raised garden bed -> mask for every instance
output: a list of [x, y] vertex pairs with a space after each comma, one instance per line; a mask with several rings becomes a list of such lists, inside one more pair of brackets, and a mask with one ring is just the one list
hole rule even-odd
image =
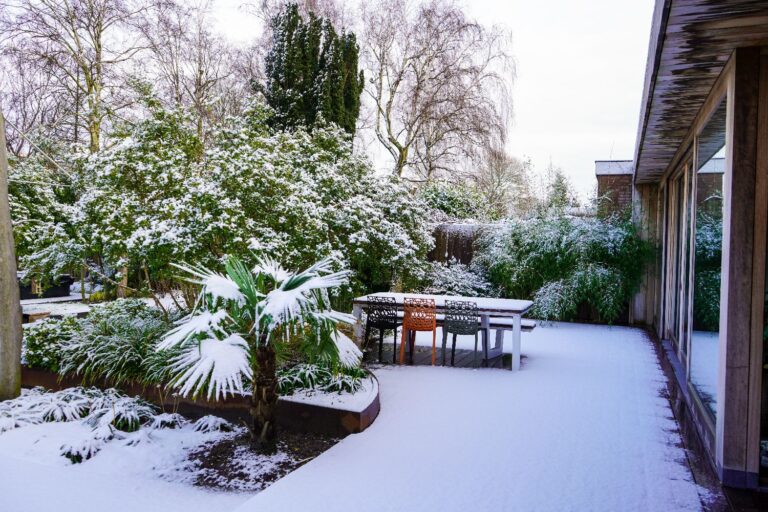
[[[315, 394], [304, 392], [280, 398], [277, 406], [278, 424], [281, 428], [301, 432], [308, 432], [338, 437], [361, 432], [370, 426], [378, 415], [380, 408], [378, 380], [372, 375], [364, 384], [364, 389], [353, 395]], [[161, 389], [136, 385], [117, 386], [123, 392], [132, 396], [139, 396], [167, 411], [175, 411], [192, 419], [211, 414], [238, 423], [249, 418], [249, 401], [247, 396], [233, 397], [223, 401], [194, 400], [180, 397], [169, 393], [163, 393]], [[22, 367], [22, 387], [31, 387], [40, 386], [50, 390], [57, 390], [82, 385], [82, 378], [69, 376], [62, 377], [50, 371], [26, 367]], [[98, 387], [111, 387], [107, 385]]]

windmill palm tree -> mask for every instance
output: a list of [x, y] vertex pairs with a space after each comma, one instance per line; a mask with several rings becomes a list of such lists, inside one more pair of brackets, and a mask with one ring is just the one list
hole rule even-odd
[[182, 347], [183, 351], [172, 363], [175, 376], [170, 383], [184, 396], [206, 395], [208, 399], [217, 399], [244, 392], [244, 383], [250, 383], [252, 388], [250, 430], [253, 447], [264, 453], [274, 453], [277, 445], [275, 415], [278, 396], [277, 387], [277, 353], [292, 339], [300, 335], [303, 348], [328, 361], [338, 359], [336, 339], [338, 322], [353, 322], [351, 315], [333, 311], [330, 306], [328, 291], [345, 283], [349, 275], [348, 271], [333, 272], [330, 259], [325, 259], [301, 272], [288, 272], [272, 259], [263, 259], [251, 270], [238, 259], [233, 257], [226, 262], [224, 275], [205, 268], [181, 265], [176, 266], [189, 274], [188, 280], [203, 287], [191, 314], [179, 321], [177, 326], [166, 335], [158, 348]]

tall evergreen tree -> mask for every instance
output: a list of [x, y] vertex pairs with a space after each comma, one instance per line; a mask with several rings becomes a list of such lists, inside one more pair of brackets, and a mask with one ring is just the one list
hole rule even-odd
[[274, 110], [273, 125], [282, 129], [301, 125], [310, 129], [320, 121], [335, 123], [353, 135], [360, 108], [360, 97], [363, 87], [363, 72], [358, 70], [359, 48], [354, 34], [350, 32], [337, 33], [330, 20], [309, 13], [307, 20], [303, 19], [296, 4], [289, 4], [272, 20], [273, 44], [266, 60], [266, 84], [264, 92], [268, 103]]

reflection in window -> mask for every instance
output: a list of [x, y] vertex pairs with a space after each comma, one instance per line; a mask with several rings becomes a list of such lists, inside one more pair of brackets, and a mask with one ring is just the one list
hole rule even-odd
[[697, 167], [696, 178], [693, 301], [693, 325], [690, 352], [690, 380], [700, 399], [714, 415], [716, 411], [719, 339], [721, 268], [723, 213], [723, 182], [725, 166], [725, 146], [726, 106], [724, 100], [710, 120], [698, 139]]

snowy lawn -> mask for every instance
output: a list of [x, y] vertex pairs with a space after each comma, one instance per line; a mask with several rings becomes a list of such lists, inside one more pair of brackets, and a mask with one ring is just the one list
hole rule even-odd
[[[381, 386], [381, 416], [362, 434], [353, 435], [251, 499], [237, 510], [241, 512], [278, 511], [305, 511], [314, 504], [321, 504], [324, 511], [364, 510], [369, 511], [658, 511], [699, 510], [706, 491], [693, 484], [667, 400], [661, 395], [665, 380], [650, 343], [640, 329], [568, 324], [552, 324], [523, 335], [523, 371], [418, 367], [385, 367], [375, 371]], [[430, 336], [418, 338], [420, 344], [431, 345]], [[470, 348], [468, 340], [462, 340], [462, 348]]]

